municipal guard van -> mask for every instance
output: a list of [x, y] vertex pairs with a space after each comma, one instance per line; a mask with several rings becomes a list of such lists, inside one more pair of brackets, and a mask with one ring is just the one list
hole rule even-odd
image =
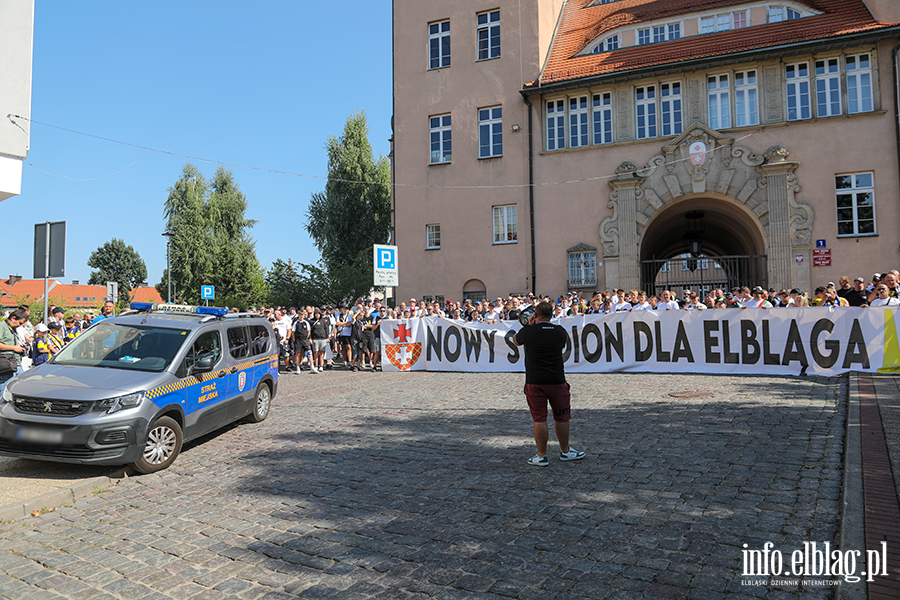
[[183, 443], [245, 418], [258, 423], [267, 417], [278, 385], [278, 347], [270, 323], [260, 315], [249, 313], [228, 313], [227, 309], [169, 304], [133, 303], [129, 311], [94, 324], [46, 363], [8, 380], [0, 402], [0, 455], [61, 462], [103, 465], [130, 464], [144, 474], [168, 468], [179, 454]]

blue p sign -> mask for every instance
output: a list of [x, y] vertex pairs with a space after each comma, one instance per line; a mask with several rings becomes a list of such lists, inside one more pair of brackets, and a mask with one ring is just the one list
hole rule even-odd
[[201, 288], [201, 299], [210, 300], [215, 298], [214, 293], [214, 286], [208, 285], [202, 285]]
[[394, 249], [386, 248], [378, 248], [377, 268], [384, 269], [396, 269], [396, 257]]

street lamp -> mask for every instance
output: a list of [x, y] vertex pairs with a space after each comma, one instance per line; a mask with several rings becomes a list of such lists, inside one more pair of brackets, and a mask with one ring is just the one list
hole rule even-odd
[[169, 231], [166, 231], [161, 234], [167, 238], [167, 273], [168, 293], [167, 302], [171, 303], [172, 292], [171, 275], [170, 254], [171, 240], [174, 235], [175, 234]]

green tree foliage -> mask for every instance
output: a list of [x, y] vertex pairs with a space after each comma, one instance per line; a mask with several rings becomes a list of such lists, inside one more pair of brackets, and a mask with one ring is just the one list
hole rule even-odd
[[[256, 222], [246, 218], [247, 200], [228, 170], [220, 166], [209, 183], [192, 164], [188, 163], [183, 170], [182, 177], [170, 188], [164, 211], [171, 234], [171, 275], [178, 302], [200, 303], [200, 285], [213, 285], [216, 289], [216, 304], [247, 309], [252, 304], [260, 303], [268, 295], [264, 275], [255, 253], [255, 243], [248, 233]], [[165, 277], [156, 289], [168, 289]]]
[[104, 285], [108, 282], [118, 282], [118, 297], [117, 302], [120, 307], [127, 307], [133, 298], [131, 290], [147, 279], [146, 264], [134, 248], [120, 239], [113, 238], [110, 242], [105, 243], [91, 254], [87, 262], [88, 266], [96, 270], [92, 271], [88, 281], [88, 285]]
[[328, 156], [328, 180], [324, 192], [314, 193], [310, 199], [305, 227], [321, 254], [320, 266], [302, 265], [305, 276], [300, 278], [303, 292], [312, 296], [325, 297], [327, 302], [335, 304], [349, 301], [355, 297], [366, 296], [372, 287], [373, 271], [373, 245], [387, 243], [390, 235], [390, 170], [388, 158], [382, 156], [374, 157], [368, 137], [368, 129], [364, 113], [358, 112], [348, 118], [341, 138], [330, 136], [325, 144]]

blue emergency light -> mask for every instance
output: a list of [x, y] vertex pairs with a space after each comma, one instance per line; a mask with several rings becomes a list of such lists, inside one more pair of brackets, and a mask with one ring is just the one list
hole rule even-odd
[[220, 317], [224, 316], [228, 313], [228, 309], [224, 308], [163, 303], [137, 302], [131, 302], [130, 309], [138, 311], [168, 313], [210, 315]]

